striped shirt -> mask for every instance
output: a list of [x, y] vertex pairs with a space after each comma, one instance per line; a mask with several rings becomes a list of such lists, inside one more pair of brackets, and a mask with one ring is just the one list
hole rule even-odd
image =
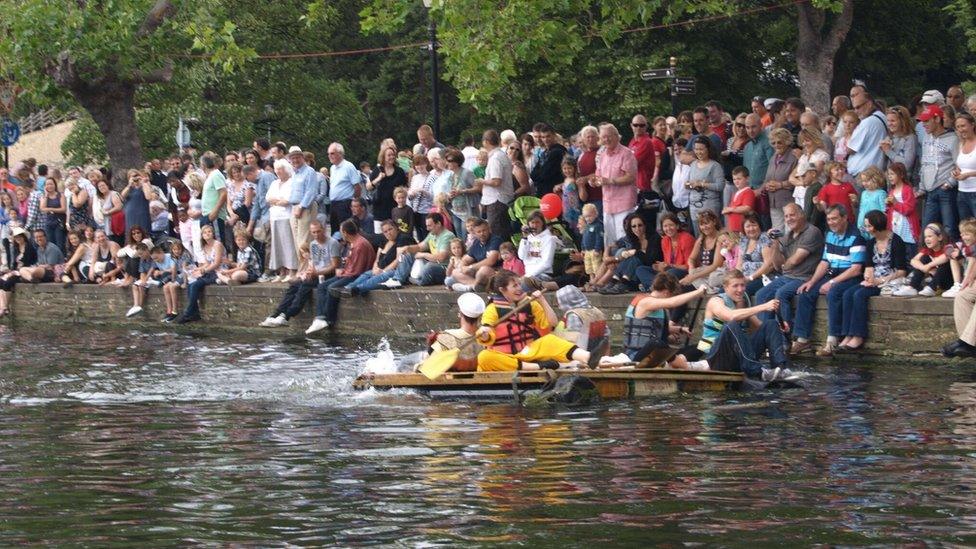
[[822, 260], [829, 264], [831, 271], [843, 271], [855, 264], [865, 265], [866, 261], [866, 243], [859, 231], [849, 224], [844, 234], [838, 234], [829, 230], [826, 237]]

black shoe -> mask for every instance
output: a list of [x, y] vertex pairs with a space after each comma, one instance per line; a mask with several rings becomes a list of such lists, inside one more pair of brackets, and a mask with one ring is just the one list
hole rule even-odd
[[631, 290], [627, 286], [620, 282], [614, 282], [608, 285], [604, 293], [606, 295], [618, 295], [627, 293]]
[[201, 316], [198, 314], [194, 315], [190, 315], [180, 314], [173, 322], [177, 324], [185, 324], [202, 320]]
[[590, 369], [594, 369], [598, 367], [600, 359], [608, 354], [610, 349], [610, 340], [606, 337], [601, 337], [589, 342], [588, 349], [590, 356], [587, 365]]
[[976, 357], [976, 347], [970, 345], [964, 342], [959, 342], [962, 344], [955, 348], [950, 356], [960, 358], [971, 358]]
[[544, 360], [537, 363], [540, 369], [548, 370], [553, 370], [558, 369], [560, 365], [557, 361], [551, 360]]
[[955, 352], [962, 346], [967, 345], [962, 341], [957, 339], [949, 343], [942, 348], [942, 352], [943, 356], [948, 357], [953, 357]]

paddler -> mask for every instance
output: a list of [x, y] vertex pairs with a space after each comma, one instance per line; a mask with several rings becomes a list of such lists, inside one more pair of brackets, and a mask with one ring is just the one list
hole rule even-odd
[[[706, 307], [701, 339], [695, 348], [686, 348], [682, 352], [688, 360], [704, 360], [712, 371], [741, 371], [751, 378], [761, 379], [767, 382], [791, 377], [792, 373], [788, 368], [787, 345], [785, 337], [778, 322], [772, 319], [760, 320], [757, 315], [764, 312], [776, 312], [779, 307], [779, 300], [775, 299], [753, 307], [746, 291], [747, 279], [741, 271], [733, 268], [724, 275], [723, 292], [709, 299]], [[770, 365], [760, 359], [768, 350], [770, 358]]]
[[[670, 321], [668, 310], [681, 307], [704, 295], [707, 289], [704, 285], [693, 291], [679, 294], [680, 284], [677, 278], [669, 273], [659, 273], [653, 281], [650, 294], [640, 294], [633, 299], [625, 312], [624, 321], [624, 351], [631, 360], [639, 363], [657, 350], [670, 347], [670, 340], [683, 335], [690, 336], [689, 329]], [[669, 366], [676, 368], [686, 368], [688, 364], [683, 355], [677, 354], [668, 360]], [[652, 363], [651, 367], [658, 366]]]
[[539, 290], [531, 294], [531, 304], [502, 322], [496, 323], [504, 315], [529, 296], [525, 293], [517, 274], [507, 270], [501, 270], [493, 277], [491, 286], [494, 294], [482, 317], [482, 325], [477, 331], [477, 340], [488, 348], [478, 354], [478, 371], [504, 371], [550, 369], [558, 368], [560, 362], [578, 361], [594, 369], [609, 349], [609, 340], [603, 336], [590, 342], [587, 349], [582, 349], [575, 344], [550, 333], [558, 321], [558, 316]]
[[481, 325], [482, 316], [486, 308], [484, 300], [475, 293], [468, 292], [461, 294], [457, 300], [460, 328], [445, 330], [434, 335], [430, 344], [430, 353], [460, 348], [460, 354], [449, 371], [476, 371], [478, 364], [478, 354], [485, 348], [476, 341], [468, 343], [470, 339], [475, 337], [476, 332]]
[[606, 320], [605, 314], [599, 309], [593, 306], [583, 292], [577, 287], [573, 285], [568, 285], [561, 288], [556, 292], [557, 304], [564, 314], [562, 319], [557, 326], [554, 333], [561, 338], [586, 348], [591, 340], [602, 337], [609, 339], [611, 335]]

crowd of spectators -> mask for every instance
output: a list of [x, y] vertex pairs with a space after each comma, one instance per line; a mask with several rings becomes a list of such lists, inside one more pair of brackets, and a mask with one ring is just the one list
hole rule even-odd
[[822, 294], [828, 303], [829, 338], [818, 354], [861, 348], [867, 334], [867, 299], [879, 295], [956, 298], [960, 340], [944, 349], [948, 355], [976, 355], [976, 330], [967, 325], [976, 295], [976, 247], [976, 95], [967, 100], [959, 87], [925, 91], [911, 106], [885, 105], [861, 84], [833, 99], [830, 114], [817, 114], [797, 98], [754, 97], [747, 112], [728, 114], [716, 100], [673, 117], [634, 115], [624, 144], [621, 128], [607, 122], [586, 126], [566, 137], [544, 122], [523, 133], [490, 129], [456, 147], [439, 143], [428, 125], [417, 129], [417, 144], [401, 149], [391, 138], [381, 142], [375, 160], [353, 165], [340, 142], [329, 145], [326, 165], [298, 146], [257, 139], [250, 148], [222, 154], [185, 152], [128, 172], [126, 185], [114, 189], [106, 169], [67, 168], [64, 173], [29, 160], [0, 173], [0, 315], [8, 314], [11, 294], [18, 282], [94, 283], [131, 289], [134, 304], [128, 316], [140, 315], [146, 291], [159, 286], [166, 297], [165, 323], [198, 321], [202, 289], [211, 284], [281, 283], [287, 286], [281, 302], [261, 326], [285, 326], [316, 294], [316, 317], [307, 334], [336, 324], [339, 299], [410, 285], [442, 287], [459, 292], [484, 291], [500, 268], [517, 273], [527, 287], [553, 289], [574, 284], [585, 291], [618, 294], [649, 291], [658, 275], [669, 272], [683, 288], [719, 292], [725, 272], [738, 268], [747, 278], [747, 294], [758, 304], [778, 299], [778, 315], [793, 334], [793, 354], [811, 350], [810, 335], [816, 300]]

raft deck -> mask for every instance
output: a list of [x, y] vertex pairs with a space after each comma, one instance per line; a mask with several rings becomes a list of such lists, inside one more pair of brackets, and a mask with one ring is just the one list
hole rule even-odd
[[566, 369], [546, 371], [493, 372], [449, 372], [433, 380], [428, 379], [420, 373], [365, 374], [358, 377], [353, 383], [354, 390], [373, 390], [408, 389], [436, 398], [511, 398], [514, 391], [531, 393], [537, 392], [550, 381], [565, 376], [578, 376], [587, 378], [594, 383], [601, 398], [606, 399], [619, 399], [641, 397], [679, 392], [720, 391], [737, 388], [744, 379], [743, 373], [734, 372], [677, 370], [668, 368], [638, 369], [630, 365], [610, 369], [586, 370]]

